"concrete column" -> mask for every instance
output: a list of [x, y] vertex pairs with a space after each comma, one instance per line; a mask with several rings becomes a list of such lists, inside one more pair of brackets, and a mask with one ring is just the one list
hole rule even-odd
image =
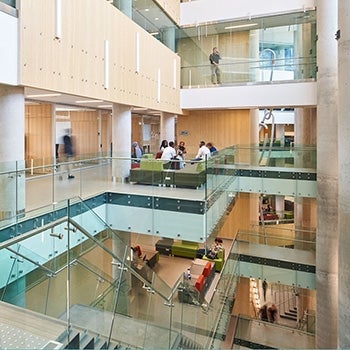
[[257, 109], [250, 109], [250, 144], [253, 146], [250, 158], [250, 164], [252, 165], [256, 165], [258, 164], [259, 156], [259, 151], [257, 147], [259, 143], [259, 110]]
[[123, 182], [129, 175], [131, 166], [131, 110], [129, 106], [121, 105], [117, 104], [113, 104], [112, 111], [112, 155], [117, 159], [113, 159], [112, 168], [112, 177], [114, 180]]
[[25, 128], [24, 93], [23, 88], [3, 85], [0, 85], [0, 138], [1, 142], [0, 147], [0, 171], [5, 174], [0, 176], [0, 219], [9, 218], [24, 212], [25, 204], [25, 197], [24, 150]]
[[164, 28], [162, 32], [162, 40], [163, 44], [173, 51], [174, 53], [176, 48], [175, 45], [175, 27], [167, 27], [169, 28]]
[[338, 129], [338, 144], [340, 145], [338, 151], [339, 161], [338, 165], [339, 183], [339, 204], [338, 208], [339, 228], [339, 303], [338, 348], [350, 348], [350, 320], [348, 311], [350, 307], [350, 239], [350, 186], [349, 182], [350, 174], [350, 157], [349, 153], [350, 147], [350, 126], [349, 119], [350, 101], [349, 97], [350, 55], [350, 2], [347, 0], [339, 0], [339, 21], [340, 37], [338, 41], [339, 59], [338, 92], [339, 90]]
[[[335, 35], [338, 29], [338, 1], [317, 0], [317, 28], [318, 32], [317, 51], [318, 78], [317, 83], [317, 199], [317, 232], [316, 255], [316, 281], [317, 297], [316, 320], [316, 348], [339, 348], [338, 339], [338, 248], [339, 238], [338, 215], [338, 79], [338, 53]], [[350, 325], [348, 313], [344, 319], [344, 327]], [[347, 0], [341, 2], [348, 7]], [[349, 74], [347, 70], [344, 75], [348, 78]], [[343, 270], [347, 275], [349, 270]], [[341, 145], [342, 148], [346, 149], [345, 145]], [[348, 328], [345, 333], [349, 335]], [[343, 138], [346, 143], [350, 142]], [[349, 304], [347, 298], [347, 309]]]
[[160, 119], [160, 140], [176, 141], [175, 140], [175, 115], [172, 115], [161, 112]]
[[275, 198], [274, 210], [281, 220], [282, 218], [283, 220], [284, 210], [284, 206], [285, 208], [284, 201], [285, 197], [284, 196], [280, 196], [276, 195]]
[[283, 148], [285, 141], [285, 133], [284, 124], [275, 124], [276, 138], [277, 139], [281, 141], [281, 145]]

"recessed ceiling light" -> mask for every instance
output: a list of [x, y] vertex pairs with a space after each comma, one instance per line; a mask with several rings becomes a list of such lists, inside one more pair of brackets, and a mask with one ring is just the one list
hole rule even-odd
[[147, 8], [143, 11], [148, 12], [150, 11], [149, 8]]
[[160, 19], [157, 17], [156, 16], [155, 21], [158, 21]]
[[243, 28], [256, 26], [259, 24], [257, 23], [249, 23], [251, 24], [246, 24], [236, 25], [225, 27], [224, 29], [228, 30], [229, 29], [234, 29]]

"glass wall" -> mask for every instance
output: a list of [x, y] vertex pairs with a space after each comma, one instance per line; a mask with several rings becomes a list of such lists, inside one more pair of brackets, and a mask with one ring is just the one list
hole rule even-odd
[[220, 58], [221, 84], [275, 81], [315, 78], [316, 58], [316, 15], [315, 11], [306, 12], [233, 22], [222, 22], [190, 27], [179, 30], [177, 38], [177, 51], [182, 59], [182, 68], [181, 79], [183, 87], [207, 86], [213, 84], [211, 68], [209, 57], [215, 47], [219, 48]]

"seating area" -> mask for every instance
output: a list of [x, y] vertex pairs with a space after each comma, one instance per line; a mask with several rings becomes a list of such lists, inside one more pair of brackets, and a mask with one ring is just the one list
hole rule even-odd
[[156, 250], [160, 252], [160, 254], [176, 256], [180, 257], [191, 258], [193, 259], [197, 257], [197, 253], [199, 248], [199, 243], [195, 242], [176, 240], [165, 238], [157, 241], [156, 244]]
[[176, 170], [171, 168], [171, 161], [166, 161], [157, 159], [151, 154], [144, 154], [141, 159], [138, 168], [131, 167], [129, 181], [135, 183], [153, 185], [166, 185], [174, 187], [181, 187], [198, 188], [204, 184], [206, 180], [205, 162], [202, 161], [191, 164], [187, 163], [184, 168]]
[[167, 238], [164, 238], [157, 241], [155, 246], [157, 251], [161, 254], [165, 255], [169, 255], [188, 258], [194, 259], [200, 257], [204, 260], [209, 261], [214, 263], [216, 272], [220, 272], [224, 266], [225, 258], [225, 249], [220, 250], [217, 255], [216, 259], [211, 259], [204, 255], [204, 249], [199, 249], [199, 243], [195, 242], [176, 240], [171, 239]]
[[[183, 288], [180, 288], [178, 292], [179, 301], [187, 303], [200, 303], [205, 300], [205, 296], [214, 278], [215, 273], [214, 264], [215, 263], [196, 258], [191, 264], [190, 271], [191, 279], [187, 279], [184, 284]], [[195, 293], [194, 289], [199, 293]]]
[[225, 260], [225, 250], [223, 249], [217, 253], [217, 257], [215, 259], [211, 259], [208, 257], [204, 255], [202, 258], [204, 260], [212, 262], [215, 264], [215, 271], [219, 272], [222, 270]]

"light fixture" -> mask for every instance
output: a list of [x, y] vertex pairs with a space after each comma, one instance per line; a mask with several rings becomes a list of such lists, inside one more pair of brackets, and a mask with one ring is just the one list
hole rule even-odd
[[99, 108], [112, 108], [112, 105], [98, 105], [100, 106], [96, 106]]
[[258, 25], [258, 23], [248, 23], [250, 24], [245, 24], [237, 25], [229, 26], [224, 28], [225, 30], [232, 29], [244, 28], [253, 27]]
[[100, 100], [77, 100], [79, 101], [75, 101], [75, 103], [101, 103], [105, 101]]
[[27, 95], [26, 98], [30, 98], [45, 97], [57, 97], [62, 95], [59, 93], [48, 93], [46, 94], [39, 94]]

